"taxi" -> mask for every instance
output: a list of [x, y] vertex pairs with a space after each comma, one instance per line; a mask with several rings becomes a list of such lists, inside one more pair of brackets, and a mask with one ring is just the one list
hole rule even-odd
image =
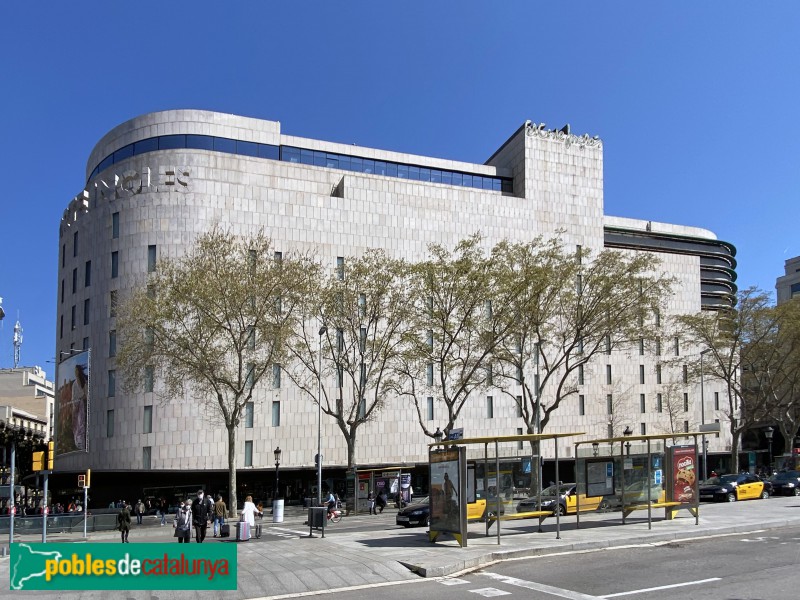
[[699, 487], [699, 496], [701, 501], [724, 501], [733, 502], [741, 500], [760, 498], [765, 499], [769, 497], [769, 493], [763, 481], [754, 475], [747, 473], [740, 474], [727, 474], [711, 478], [703, 482]]
[[[482, 490], [476, 490], [475, 501], [467, 503], [467, 521], [485, 521], [488, 516], [494, 516], [497, 511], [497, 499], [495, 495], [489, 496]], [[501, 499], [500, 506], [500, 515], [505, 514], [505, 506]]]
[[528, 512], [542, 510], [550, 510], [561, 515], [577, 513], [579, 499], [581, 512], [601, 510], [608, 510], [609, 502], [605, 497], [599, 496], [589, 497], [583, 494], [577, 495], [577, 486], [574, 482], [558, 485], [552, 485], [542, 490], [541, 499], [541, 507], [539, 507], [537, 495], [520, 502], [517, 506], [517, 512]]

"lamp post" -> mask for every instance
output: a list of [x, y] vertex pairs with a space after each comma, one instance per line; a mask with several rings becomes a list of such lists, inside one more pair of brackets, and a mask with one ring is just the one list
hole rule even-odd
[[593, 457], [597, 457], [599, 453], [599, 444], [598, 442], [594, 442], [592, 443], [592, 447]]
[[322, 478], [322, 465], [321, 442], [321, 392], [322, 348], [322, 336], [328, 332], [327, 327], [323, 325], [319, 330], [319, 357], [318, 380], [318, 440], [317, 463], [317, 506], [321, 505], [322, 499], [322, 492], [321, 488]]
[[280, 460], [282, 452], [279, 446], [274, 450], [275, 466], [275, 486], [274, 499], [277, 500], [281, 498], [281, 495], [279, 491], [279, 472]]
[[[623, 435], [627, 437], [632, 435], [634, 433], [633, 432], [629, 425], [626, 425], [626, 427], [623, 432]], [[626, 455], [630, 457], [630, 451], [631, 445], [630, 441], [625, 442], [626, 451]]]
[[769, 462], [768, 465], [768, 476], [771, 476], [773, 468], [772, 465], [772, 440], [774, 432], [774, 428], [768, 425], [764, 430], [764, 434], [767, 441]]
[[433, 435], [434, 440], [438, 443], [441, 442], [444, 436], [443, 432], [441, 431], [439, 427], [437, 427], [437, 428]]
[[[703, 356], [712, 350], [708, 348], [700, 352], [700, 392], [701, 398], [700, 402], [701, 406], [701, 431], [705, 423], [705, 413], [704, 390], [704, 379]], [[705, 433], [702, 434], [702, 444], [703, 480], [708, 479], [707, 462], [707, 442]]]

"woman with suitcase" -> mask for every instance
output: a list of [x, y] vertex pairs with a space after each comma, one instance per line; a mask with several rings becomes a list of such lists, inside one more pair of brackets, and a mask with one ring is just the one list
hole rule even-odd
[[252, 500], [252, 496], [247, 495], [240, 516], [240, 520], [237, 524], [237, 541], [247, 541], [250, 537], [250, 529], [255, 526], [255, 515], [263, 516], [263, 513], [258, 510]]

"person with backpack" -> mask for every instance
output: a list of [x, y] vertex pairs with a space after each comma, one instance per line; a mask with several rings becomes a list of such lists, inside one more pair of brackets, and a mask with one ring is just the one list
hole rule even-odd
[[191, 499], [185, 501], [181, 501], [173, 522], [173, 526], [175, 531], [173, 536], [178, 538], [178, 543], [189, 543], [191, 538], [191, 533], [193, 521], [193, 517], [191, 507]]
[[131, 520], [130, 512], [126, 503], [123, 503], [123, 507], [120, 510], [117, 516], [117, 528], [121, 534], [121, 543], [129, 543], [128, 537], [130, 528]]

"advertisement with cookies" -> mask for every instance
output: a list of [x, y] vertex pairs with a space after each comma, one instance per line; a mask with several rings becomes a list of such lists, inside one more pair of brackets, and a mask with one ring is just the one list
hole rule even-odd
[[693, 502], [697, 487], [697, 479], [698, 473], [696, 447], [692, 446], [673, 446], [668, 449], [669, 463], [668, 472], [670, 476], [667, 489], [672, 497], [667, 500], [682, 502]]

